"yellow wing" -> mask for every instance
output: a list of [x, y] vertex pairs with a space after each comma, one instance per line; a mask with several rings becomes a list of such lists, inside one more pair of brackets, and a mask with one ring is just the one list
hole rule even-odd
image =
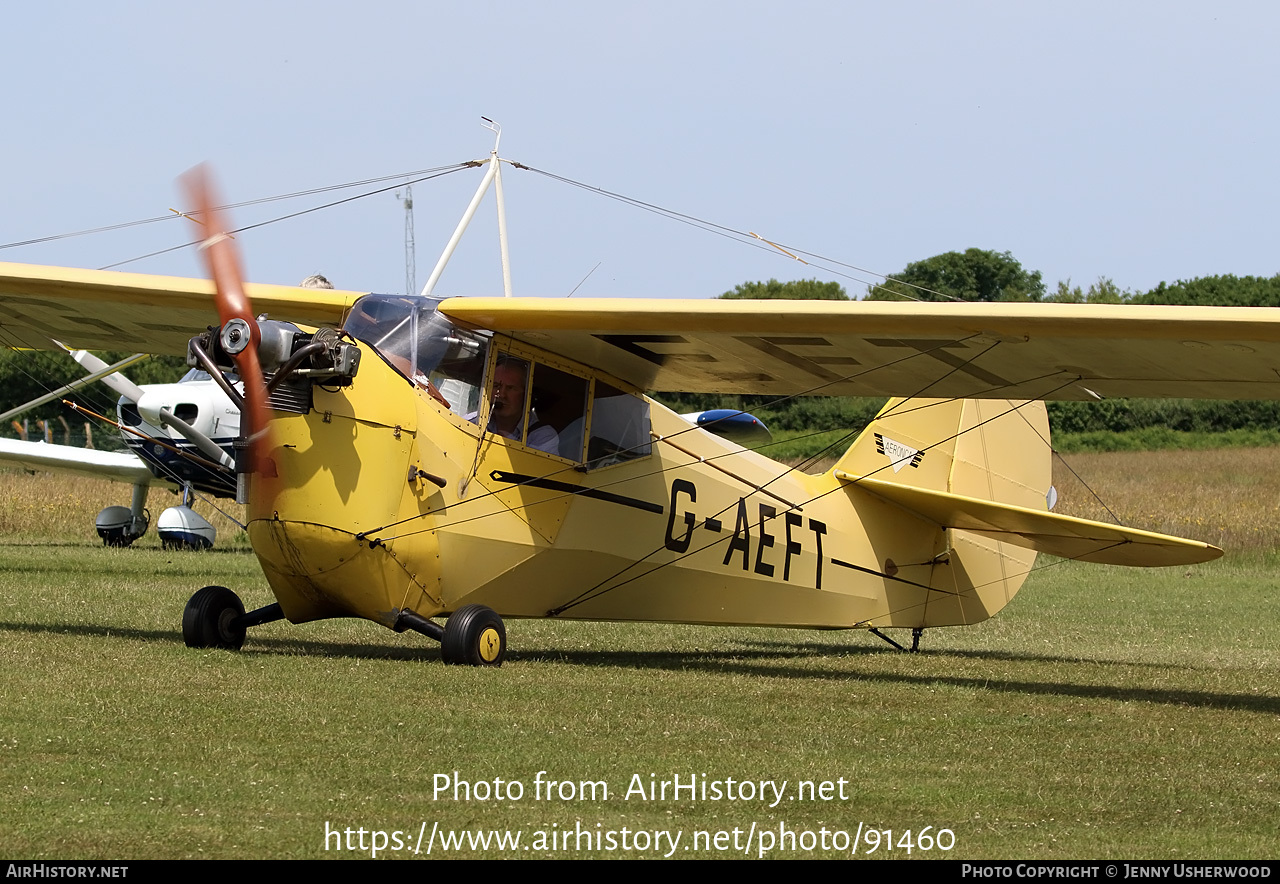
[[1270, 308], [1218, 308], [1111, 305], [713, 300], [468, 298], [445, 300], [440, 309], [455, 320], [504, 334], [602, 370], [647, 390], [762, 394], [873, 395], [1029, 399], [1084, 399], [1122, 396], [1257, 399], [1280, 398], [1280, 311]]
[[[646, 390], [730, 393], [1075, 399], [1119, 397], [1280, 398], [1280, 312], [1271, 308], [1214, 308], [1105, 305], [635, 299], [452, 298], [442, 302], [441, 311], [460, 322], [514, 338], [596, 368]], [[0, 263], [0, 346], [48, 348], [50, 338], [75, 347], [183, 354], [189, 338], [217, 320], [209, 280]], [[247, 289], [256, 311], [305, 325], [339, 325], [361, 292], [250, 284]]]
[[[29, 265], [0, 263], [0, 346], [50, 349], [50, 338], [75, 348], [181, 355], [186, 353], [189, 338], [218, 322], [211, 281], [207, 280]], [[275, 318], [312, 326], [341, 324], [347, 310], [362, 293], [268, 285], [245, 286], [255, 310]]]

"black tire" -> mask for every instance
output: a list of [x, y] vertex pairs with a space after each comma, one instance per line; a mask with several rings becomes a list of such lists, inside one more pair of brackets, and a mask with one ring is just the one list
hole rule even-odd
[[194, 594], [185, 607], [182, 624], [183, 639], [189, 648], [217, 648], [236, 650], [242, 646], [246, 632], [245, 627], [235, 625], [236, 621], [244, 616], [245, 610], [239, 597], [230, 589], [219, 586], [206, 586]]
[[445, 627], [445, 634], [441, 644], [442, 658], [446, 664], [481, 666], [500, 666], [505, 656], [506, 648], [505, 628], [501, 617], [490, 608], [480, 605], [465, 605], [448, 617]]

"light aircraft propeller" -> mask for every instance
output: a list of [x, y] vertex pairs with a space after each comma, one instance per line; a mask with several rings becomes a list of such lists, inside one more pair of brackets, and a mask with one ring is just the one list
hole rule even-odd
[[[237, 502], [249, 504], [250, 513], [270, 508], [271, 483], [255, 482], [257, 494], [249, 494], [250, 478], [255, 471], [263, 478], [274, 476], [274, 465], [270, 458], [270, 430], [266, 396], [266, 383], [257, 351], [263, 335], [244, 289], [240, 259], [214, 195], [208, 169], [202, 164], [187, 172], [182, 179], [195, 213], [191, 216], [202, 236], [200, 248], [216, 291], [215, 300], [221, 323], [214, 344], [233, 359], [245, 391], [241, 405], [241, 437], [236, 441]], [[239, 646], [243, 641], [248, 624], [242, 602], [232, 590], [219, 586], [205, 586], [193, 596], [184, 610], [183, 631], [187, 646]], [[284, 617], [279, 605], [270, 605], [254, 622], [267, 622]]]
[[[189, 341], [187, 363], [203, 367], [241, 409], [240, 438], [236, 440], [237, 501], [247, 505], [249, 523], [274, 520], [273, 506], [280, 490], [276, 444], [268, 402], [275, 392], [283, 401], [274, 401], [274, 407], [301, 414], [310, 410], [311, 382], [349, 384], [359, 365], [359, 349], [330, 327], [308, 334], [292, 323], [256, 318], [247, 294], [239, 256], [205, 166], [198, 166], [184, 175], [182, 180], [194, 209], [190, 217], [200, 230], [200, 248], [215, 288], [214, 299], [221, 325]], [[282, 619], [286, 614], [278, 602], [246, 614], [242, 602], [233, 590], [220, 586], [205, 586], [192, 597], [183, 613], [183, 636], [188, 646], [239, 648], [248, 627]], [[292, 380], [300, 374], [305, 404], [287, 401], [300, 392]], [[243, 386], [243, 397], [235, 389], [236, 377]]]
[[254, 496], [250, 498], [246, 488], [237, 493], [237, 499], [260, 512], [269, 511], [274, 489], [275, 468], [272, 453], [266, 382], [259, 357], [262, 332], [245, 291], [238, 250], [230, 236], [224, 214], [219, 208], [207, 168], [201, 164], [186, 173], [182, 180], [195, 211], [193, 218], [203, 237], [200, 248], [216, 291], [215, 300], [221, 324], [217, 343], [225, 354], [232, 357], [244, 387], [241, 427], [243, 446], [239, 442], [237, 470], [242, 483], [247, 483], [247, 476], [256, 472], [261, 480]]

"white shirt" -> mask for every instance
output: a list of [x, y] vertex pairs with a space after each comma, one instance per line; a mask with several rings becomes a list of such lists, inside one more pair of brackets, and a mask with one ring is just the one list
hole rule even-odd
[[[550, 454], [559, 455], [559, 435], [551, 425], [539, 425], [530, 429], [525, 445]], [[523, 434], [524, 420], [518, 421], [514, 428], [509, 432], [504, 432], [495, 427], [491, 418], [488, 430], [494, 434], [519, 441]], [[467, 421], [478, 424], [478, 411], [466, 416]]]

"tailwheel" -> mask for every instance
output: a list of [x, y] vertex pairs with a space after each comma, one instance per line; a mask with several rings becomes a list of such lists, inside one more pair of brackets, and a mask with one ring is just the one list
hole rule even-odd
[[242, 622], [245, 612], [243, 605], [236, 593], [222, 586], [206, 586], [194, 594], [187, 604], [183, 614], [182, 629], [185, 644], [192, 648], [206, 648], [210, 647], [235, 650], [241, 647], [245, 638], [246, 630]]
[[446, 622], [441, 647], [443, 661], [447, 664], [481, 666], [500, 666], [505, 655], [506, 647], [505, 627], [500, 616], [490, 608], [480, 605], [465, 605], [449, 616]]

